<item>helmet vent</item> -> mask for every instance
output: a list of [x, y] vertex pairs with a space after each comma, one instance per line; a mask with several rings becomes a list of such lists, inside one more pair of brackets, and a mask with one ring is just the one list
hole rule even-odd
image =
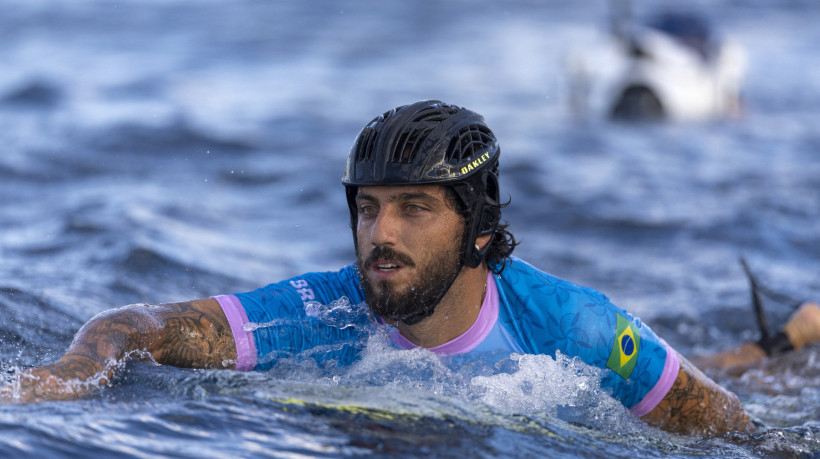
[[356, 143], [356, 157], [357, 161], [366, 162], [371, 162], [376, 158], [374, 158], [376, 147], [376, 138], [380, 125], [384, 124], [387, 118], [391, 116], [395, 110], [391, 110], [374, 119], [362, 132]]
[[375, 133], [373, 129], [366, 129], [357, 141], [356, 149], [357, 155], [357, 161], [364, 162], [368, 162], [372, 161], [374, 152], [373, 139]]
[[449, 144], [447, 152], [447, 160], [452, 163], [456, 163], [473, 158], [475, 154], [491, 148], [495, 140], [491, 131], [486, 127], [479, 125], [474, 124], [464, 127], [458, 131]]
[[433, 130], [432, 126], [414, 130], [415, 131], [408, 133], [403, 133], [396, 144], [391, 156], [390, 162], [407, 164], [413, 162], [415, 158], [421, 150], [425, 139], [427, 139], [429, 133]]

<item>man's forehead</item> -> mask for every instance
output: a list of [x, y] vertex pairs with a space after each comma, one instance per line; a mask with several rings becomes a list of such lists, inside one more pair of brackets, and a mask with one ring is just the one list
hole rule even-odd
[[444, 188], [440, 185], [402, 185], [400, 186], [392, 185], [390, 186], [364, 186], [359, 188], [357, 194], [357, 198], [362, 197], [379, 199], [380, 200], [393, 201], [403, 199], [410, 197], [421, 198], [427, 198], [445, 202], [445, 195]]

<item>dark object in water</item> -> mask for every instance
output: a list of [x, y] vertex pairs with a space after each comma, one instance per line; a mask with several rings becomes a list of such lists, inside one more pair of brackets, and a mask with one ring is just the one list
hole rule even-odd
[[654, 92], [649, 87], [642, 85], [637, 85], [626, 88], [613, 107], [611, 115], [613, 119], [621, 120], [640, 121], [659, 121], [665, 118], [664, 108], [660, 100]]
[[793, 346], [787, 335], [781, 331], [771, 335], [770, 330], [761, 298], [760, 293], [762, 293], [770, 298], [785, 302], [796, 303], [793, 309], [797, 309], [804, 301], [796, 301], [789, 297], [767, 289], [761, 286], [751, 271], [744, 257], [740, 256], [740, 262], [749, 281], [751, 290], [752, 304], [760, 331], [761, 336], [757, 344], [765, 351], [768, 356], [778, 355], [788, 351], [793, 350]]

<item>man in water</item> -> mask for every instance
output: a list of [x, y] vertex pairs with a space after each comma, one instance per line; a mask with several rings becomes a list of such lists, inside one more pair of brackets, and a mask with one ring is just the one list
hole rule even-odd
[[[501, 350], [511, 352], [571, 356], [602, 369], [601, 384], [635, 414], [653, 425], [675, 432], [717, 434], [731, 430], [750, 431], [755, 428], [735, 395], [713, 382], [636, 318], [613, 305], [603, 294], [548, 275], [511, 255], [517, 242], [502, 221], [498, 176], [499, 144], [482, 117], [473, 111], [436, 101], [424, 101], [391, 110], [369, 122], [359, 135], [349, 155], [343, 176], [358, 262], [335, 272], [305, 274], [249, 292], [171, 304], [126, 306], [100, 313], [81, 328], [65, 355], [55, 363], [23, 372], [5, 392], [9, 400], [32, 401], [75, 398], [113, 380], [125, 357], [150, 358], [159, 363], [183, 367], [232, 368], [237, 370], [268, 369], [282, 356], [292, 356], [321, 345], [335, 344], [315, 357], [321, 362], [352, 363], [358, 356], [367, 326], [336, 326], [318, 319], [311, 312], [317, 303], [327, 305], [340, 301], [368, 305], [348, 325], [386, 324], [393, 345], [399, 348], [425, 347], [438, 354], [459, 354]], [[744, 354], [728, 353], [710, 363], [720, 365], [758, 361], [768, 355], [820, 339], [820, 306], [807, 303], [776, 338], [744, 348]]]

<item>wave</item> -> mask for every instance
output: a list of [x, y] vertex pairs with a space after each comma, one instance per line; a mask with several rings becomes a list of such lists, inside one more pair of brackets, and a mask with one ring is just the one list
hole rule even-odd
[[1, 370], [5, 371], [14, 366], [25, 367], [49, 361], [59, 356], [60, 352], [65, 349], [70, 342], [74, 333], [83, 323], [80, 319], [37, 294], [9, 286], [0, 287], [0, 355], [2, 359]]
[[221, 137], [194, 126], [182, 119], [178, 119], [158, 125], [152, 125], [133, 123], [106, 126], [99, 131], [86, 134], [85, 144], [91, 149], [106, 154], [112, 154], [122, 152], [143, 155], [156, 155], [174, 157], [179, 157], [193, 153], [214, 152], [235, 154], [248, 152], [255, 149], [255, 145], [244, 139], [233, 139]]
[[9, 90], [4, 94], [0, 95], [0, 108], [4, 105], [14, 109], [29, 108], [49, 109], [57, 107], [64, 100], [64, 90], [58, 85], [45, 79], [36, 78], [32, 78], [21, 84], [16, 88]]
[[[60, 456], [96, 454], [104, 455], [204, 457], [251, 456], [282, 454], [337, 457], [418, 457], [419, 451], [431, 456], [509, 457], [537, 456], [576, 457], [666, 456], [677, 457], [728, 456], [735, 457], [812, 457], [820, 451], [816, 440], [820, 427], [815, 421], [794, 427], [765, 429], [753, 434], [733, 433], [714, 438], [692, 437], [667, 434], [648, 427], [636, 420], [617, 421], [607, 426], [594, 427], [565, 419], [565, 414], [503, 405], [497, 401], [464, 398], [457, 387], [448, 387], [436, 392], [413, 386], [437, 383], [420, 377], [401, 380], [384, 379], [385, 384], [361, 382], [359, 373], [341, 374], [338, 381], [330, 377], [319, 380], [271, 372], [240, 373], [228, 370], [189, 370], [155, 365], [147, 362], [130, 362], [124, 378], [115, 386], [103, 388], [98, 396], [74, 402], [0, 407], [0, 427], [15, 435], [0, 435], [0, 454], [11, 457], [26, 451], [50, 451]], [[503, 384], [505, 391], [528, 378], [514, 372], [500, 377], [517, 378], [513, 385]], [[558, 398], [562, 389], [578, 390], [563, 382], [554, 397]], [[523, 403], [517, 394], [506, 400]]]

